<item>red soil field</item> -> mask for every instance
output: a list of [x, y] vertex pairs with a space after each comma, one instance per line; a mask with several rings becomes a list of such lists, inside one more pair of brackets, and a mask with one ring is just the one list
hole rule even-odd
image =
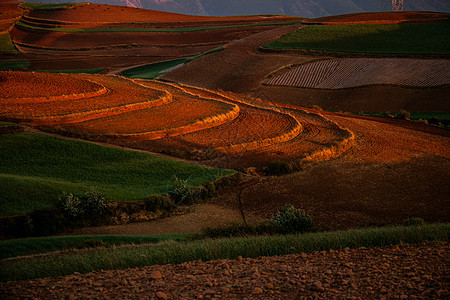
[[450, 84], [450, 61], [441, 59], [430, 60], [418, 59], [373, 58], [351, 58], [353, 59], [327, 60], [305, 64], [289, 70], [268, 80], [266, 84], [273, 85], [278, 85], [326, 89], [338, 89], [361, 86], [372, 85], [392, 85], [422, 87], [436, 86]]
[[[76, 94], [90, 93], [95, 92], [102, 88], [102, 85], [93, 82], [73, 75], [63, 74], [30, 73], [26, 72], [9, 72], [0, 72], [0, 99], [18, 103], [18, 99], [35, 98], [45, 98]], [[33, 101], [37, 102], [40, 100], [35, 100]]]
[[[234, 106], [226, 103], [204, 99], [199, 99], [189, 98], [185, 96], [178, 95], [173, 97], [173, 102], [153, 108], [139, 110], [110, 117], [107, 117], [73, 125], [73, 128], [80, 131], [85, 131], [94, 134], [101, 134], [109, 136], [117, 135], [119, 136], [129, 134], [131, 139], [148, 139], [152, 136], [151, 132], [160, 131], [159, 135], [164, 136], [169, 135], [169, 131], [175, 129], [200, 122], [201, 126], [205, 126], [207, 122], [201, 122], [207, 119], [211, 119], [212, 124], [215, 118], [222, 123], [229, 121], [229, 118], [237, 117], [238, 111], [233, 112]], [[157, 138], [157, 132], [152, 135]], [[150, 133], [146, 135], [141, 133]]]
[[450, 14], [438, 12], [406, 11], [400, 12], [387, 12], [365, 13], [359, 13], [324, 17], [306, 20], [303, 21], [304, 24], [331, 25], [369, 24], [378, 24], [401, 23], [417, 23], [438, 22], [448, 20]]
[[[0, 103], [0, 116], [5, 119], [26, 122], [36, 125], [57, 126], [59, 131], [64, 131], [69, 134], [82, 134], [93, 139], [108, 139], [109, 143], [126, 144], [160, 152], [164, 150], [201, 151], [212, 148], [217, 153], [241, 156], [245, 166], [262, 166], [275, 153], [284, 153], [282, 157], [288, 160], [308, 157], [318, 160], [312, 156], [327, 149], [326, 160], [340, 153], [335, 148], [347, 140], [349, 132], [318, 115], [306, 113], [294, 108], [289, 111], [285, 108], [235, 94], [222, 93], [158, 82], [138, 80], [134, 82], [114, 76], [72, 75], [67, 83], [77, 84], [77, 80], [105, 87], [108, 93], [84, 98], [70, 97], [42, 103], [38, 98], [29, 99], [26, 103], [17, 103], [26, 90], [14, 89], [10, 92], [11, 101]], [[11, 82], [18, 82], [17, 87], [25, 86], [28, 77], [41, 79], [32, 87], [39, 91], [38, 95], [45, 98], [56, 95], [48, 92], [53, 81], [64, 81], [64, 75], [14, 72], [4, 72], [3, 76]]]
[[128, 7], [123, 7], [110, 5], [90, 4], [88, 3], [75, 6], [74, 7], [60, 10], [33, 10], [27, 15], [33, 18], [69, 26], [73, 23], [86, 23], [90, 24], [109, 23], [119, 23], [134, 27], [139, 26], [139, 23], [158, 25], [163, 27], [167, 26], [184, 27], [197, 27], [198, 23], [219, 24], [229, 23], [234, 24], [265, 23], [270, 22], [280, 22], [288, 20], [294, 20], [299, 18], [286, 16], [246, 16], [224, 17], [195, 16], [149, 10], [139, 9]]
[[14, 23], [24, 12], [19, 6], [19, 2], [5, 1], [0, 1], [0, 34], [9, 30]]
[[[67, 78], [75, 78], [82, 82], [94, 81], [96, 86], [103, 85], [110, 91], [106, 95], [101, 94], [93, 98], [67, 97], [63, 97], [59, 98], [56, 106], [54, 101], [46, 102], [42, 102], [42, 99], [35, 99], [26, 103], [17, 104], [27, 90], [14, 89], [18, 100], [10, 98], [12, 101], [3, 101], [0, 105], [0, 114], [3, 118], [18, 120], [32, 120], [36, 123], [55, 122], [69, 122], [80, 121], [101, 116], [112, 115], [132, 110], [146, 108], [166, 103], [172, 100], [170, 95], [163, 91], [146, 88], [135, 84], [129, 80], [112, 77], [93, 76], [81, 75], [67, 75]], [[32, 73], [10, 72], [2, 72], [6, 76], [11, 77], [17, 82], [22, 80], [22, 84], [17, 84], [19, 87], [27, 84], [26, 79], [31, 75], [40, 78], [48, 79], [34, 86], [37, 95], [45, 98], [55, 96], [55, 94], [50, 92], [53, 82], [57, 80], [64, 82], [66, 75], [58, 74]], [[71, 83], [70, 79], [66, 82]]]

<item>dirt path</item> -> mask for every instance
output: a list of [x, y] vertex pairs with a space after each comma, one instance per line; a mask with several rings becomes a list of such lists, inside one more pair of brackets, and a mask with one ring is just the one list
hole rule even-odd
[[37, 279], [32, 281], [0, 283], [0, 295], [5, 299], [25, 298], [30, 299], [169, 299], [400, 299], [448, 299], [450, 295], [450, 284], [448, 270], [450, 262], [450, 247], [448, 243], [439, 244], [403, 245], [393, 247], [350, 249], [339, 251], [328, 251], [252, 259], [239, 257], [235, 260], [219, 260], [207, 262], [196, 261], [175, 265], [154, 266], [121, 270], [95, 272], [83, 275], [77, 274], [54, 278]]
[[[242, 217], [239, 210], [211, 204], [192, 205], [187, 213], [181, 215], [177, 215], [169, 218], [148, 222], [111, 226], [103, 226], [77, 229], [69, 234], [75, 235], [148, 235], [157, 234], [180, 233], [194, 233], [201, 232], [203, 228], [214, 227], [235, 222], [242, 222]], [[246, 217], [247, 221], [252, 222], [260, 220], [260, 218], [248, 214]]]

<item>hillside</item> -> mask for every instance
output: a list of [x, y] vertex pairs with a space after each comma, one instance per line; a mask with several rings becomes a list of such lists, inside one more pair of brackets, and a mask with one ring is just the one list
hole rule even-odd
[[[216, 0], [177, 0], [163, 1], [151, 0], [139, 1], [133, 0], [129, 1], [121, 0], [99, 0], [81, 1], [78, 2], [86, 2], [117, 5], [126, 5], [127, 2], [141, 8], [171, 12], [193, 15], [214, 16], [248, 15], [267, 14], [272, 14], [289, 15], [310, 18], [322, 17], [322, 16], [375, 11], [391, 11], [391, 1], [387, 0], [381, 1], [364, 0], [366, 1], [346, 0], [246, 0], [230, 0], [226, 1]], [[450, 12], [450, 3], [447, 1], [435, 0], [409, 0], [405, 2], [404, 10], [419, 11], [435, 11]], [[60, 3], [66, 0], [30, 0], [33, 2]]]

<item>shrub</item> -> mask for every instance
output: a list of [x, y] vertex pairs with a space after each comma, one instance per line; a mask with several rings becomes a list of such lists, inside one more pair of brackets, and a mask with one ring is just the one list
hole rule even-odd
[[288, 162], [284, 161], [273, 161], [271, 162], [270, 162], [266, 169], [266, 173], [269, 175], [280, 175], [287, 174], [292, 172], [292, 168]]
[[167, 210], [167, 211], [171, 210], [173, 205], [169, 198], [168, 197], [159, 195], [150, 195], [146, 201], [146, 210], [149, 211], [155, 212], [158, 210]]
[[421, 226], [426, 224], [426, 221], [425, 223], [424, 219], [417, 217], [410, 217], [412, 218], [408, 218], [403, 221], [403, 225], [406, 226]]
[[84, 207], [82, 201], [77, 197], [72, 194], [64, 194], [62, 198], [63, 203], [63, 207], [65, 214], [72, 217], [76, 217], [84, 214]]
[[194, 201], [194, 189], [190, 186], [187, 184], [187, 180], [183, 180], [178, 178], [175, 176], [172, 184], [172, 188], [169, 194], [174, 200], [176, 204], [192, 204]]
[[398, 113], [396, 117], [399, 119], [409, 120], [410, 118], [410, 113], [408, 111], [401, 109], [399, 113]]
[[92, 188], [85, 192], [85, 196], [79, 197], [75, 196], [72, 194], [64, 194], [62, 198], [64, 213], [68, 216], [73, 218], [84, 217], [96, 217], [105, 214], [108, 210], [108, 206], [104, 197], [96, 188]]
[[90, 188], [85, 194], [84, 206], [84, 210], [86, 215], [102, 215], [107, 211], [108, 207], [108, 206], [104, 197], [97, 189], [94, 188]]
[[299, 209], [294, 208], [291, 204], [287, 204], [282, 211], [278, 211], [271, 221], [278, 229], [280, 233], [288, 233], [303, 232], [307, 232], [312, 230], [313, 222], [312, 217], [304, 211]]

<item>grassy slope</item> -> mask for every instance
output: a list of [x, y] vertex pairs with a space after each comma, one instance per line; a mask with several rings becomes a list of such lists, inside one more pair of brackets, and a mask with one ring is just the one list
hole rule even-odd
[[147, 244], [170, 240], [177, 241], [184, 241], [192, 236], [191, 234], [162, 234], [160, 235], [138, 236], [116, 236], [112, 235], [108, 236], [67, 236], [45, 237], [41, 237], [21, 239], [15, 239], [0, 241], [0, 260], [13, 257], [45, 253], [70, 249], [79, 249], [100, 246], [107, 246], [131, 244]]
[[121, 72], [124, 76], [131, 78], [150, 79], [154, 79], [166, 73], [166, 70], [175, 66], [189, 62], [208, 54], [221, 51], [224, 49], [222, 45], [221, 47], [215, 48], [198, 55], [194, 57], [177, 59], [173, 60], [154, 63], [129, 69]]
[[189, 184], [196, 186], [214, 180], [231, 173], [230, 171], [202, 167], [198, 165], [181, 162], [142, 153], [111, 148], [84, 142], [61, 139], [40, 134], [25, 133], [0, 135], [0, 195], [2, 195], [0, 205], [0, 216], [8, 216], [26, 213], [39, 208], [47, 208], [54, 205], [63, 192], [82, 194], [90, 187], [94, 186], [102, 192], [108, 200], [126, 201], [131, 200], [142, 200], [152, 194], [168, 193], [174, 176], [183, 179], [187, 179]]
[[0, 35], [0, 53], [17, 54], [19, 53], [15, 47], [11, 39], [11, 37], [9, 33], [4, 34]]
[[265, 45], [266, 48], [281, 49], [293, 49], [322, 50], [344, 52], [377, 53], [414, 54], [414, 53], [427, 54], [450, 54], [450, 22], [420, 24], [398, 24], [364, 25], [344, 25], [334, 26], [314, 25], [303, 28], [282, 37], [271, 43]]
[[63, 9], [83, 4], [84, 3], [41, 3], [29, 2], [25, 2], [21, 4], [21, 7], [26, 9], [43, 10]]
[[186, 242], [170, 242], [153, 245], [139, 245], [132, 247], [122, 247], [84, 252], [70, 253], [54, 256], [47, 256], [21, 260], [0, 261], [0, 281], [17, 280], [24, 280], [42, 277], [66, 275], [76, 272], [85, 273], [96, 270], [121, 269], [159, 264], [175, 264], [200, 259], [204, 261], [225, 258], [233, 259], [239, 256], [248, 257], [271, 256], [334, 249], [383, 246], [404, 243], [422, 243], [426, 241], [448, 241], [450, 230], [450, 224], [401, 227], [387, 227], [335, 232], [314, 233], [295, 235], [205, 240]]

